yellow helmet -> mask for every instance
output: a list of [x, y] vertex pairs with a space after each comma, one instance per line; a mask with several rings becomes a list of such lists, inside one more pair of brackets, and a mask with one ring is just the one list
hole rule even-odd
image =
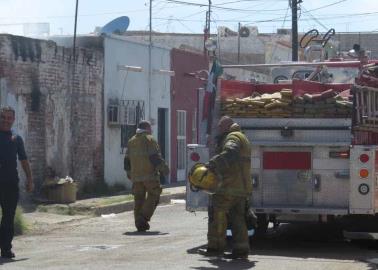
[[191, 185], [192, 190], [196, 189], [197, 191], [199, 190], [203, 190], [209, 192], [215, 192], [215, 191], [217, 187], [217, 179], [216, 175], [205, 166], [205, 164], [201, 163], [196, 163], [190, 170], [188, 175], [189, 181]]

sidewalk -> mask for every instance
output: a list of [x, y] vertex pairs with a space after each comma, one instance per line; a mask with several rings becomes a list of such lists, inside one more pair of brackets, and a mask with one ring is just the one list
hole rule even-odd
[[[107, 214], [116, 213], [114, 214], [133, 210], [134, 206], [133, 196], [130, 194], [123, 195], [103, 197], [87, 199], [83, 200], [79, 200], [74, 203], [68, 204], [57, 204], [43, 205], [38, 207], [40, 212], [45, 212], [58, 214], [73, 215], [92, 215], [99, 216]], [[186, 189], [185, 185], [174, 186], [170, 185], [168, 186], [163, 186], [163, 189], [160, 200], [160, 204], [170, 203], [172, 199], [185, 199]]]

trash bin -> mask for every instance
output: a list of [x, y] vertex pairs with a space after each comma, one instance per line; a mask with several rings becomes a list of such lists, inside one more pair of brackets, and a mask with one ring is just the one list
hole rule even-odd
[[47, 199], [50, 201], [57, 203], [72, 203], [76, 201], [77, 186], [76, 183], [65, 182], [65, 183], [48, 186], [47, 191]]

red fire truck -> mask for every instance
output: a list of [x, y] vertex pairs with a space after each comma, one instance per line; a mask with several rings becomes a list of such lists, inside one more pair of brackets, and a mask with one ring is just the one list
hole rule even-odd
[[[304, 65], [346, 68], [354, 67], [359, 75], [354, 85], [332, 81], [327, 83], [293, 79], [289, 82], [273, 84], [264, 84], [218, 79], [212, 123], [214, 131], [217, 120], [224, 114], [230, 114], [241, 127], [252, 143], [252, 152], [251, 161], [252, 173], [250, 179], [253, 185], [253, 193], [251, 197], [251, 206], [258, 217], [257, 233], [264, 234], [270, 221], [277, 225], [282, 222], [337, 222], [344, 227], [344, 236], [351, 238], [371, 238], [377, 235], [373, 232], [378, 232], [378, 180], [377, 176], [378, 156], [378, 67], [375, 63], [362, 67], [358, 61], [329, 61], [321, 63], [305, 63]], [[187, 145], [187, 156], [188, 170], [197, 162], [207, 162], [212, 149], [211, 145]], [[282, 93], [283, 89], [291, 91], [290, 100], [280, 103], [288, 103], [285, 108], [279, 107], [278, 113], [266, 112], [267, 104], [262, 102], [257, 110], [252, 103], [259, 97], [265, 103], [264, 97], [269, 99], [270, 105], [278, 95], [272, 93]], [[208, 194], [201, 192], [193, 192], [187, 183], [187, 211], [207, 210]], [[327, 96], [322, 100], [324, 92], [329, 93], [332, 88], [334, 102]], [[349, 110], [339, 107], [342, 102]], [[310, 98], [300, 103], [305, 95]], [[241, 66], [224, 66], [224, 68], [232, 68]]]

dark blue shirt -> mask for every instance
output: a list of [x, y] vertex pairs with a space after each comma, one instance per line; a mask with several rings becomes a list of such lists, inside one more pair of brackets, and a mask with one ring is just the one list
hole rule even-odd
[[19, 161], [20, 160], [26, 160], [27, 158], [25, 151], [24, 144], [22, 138], [18, 135], [11, 131], [0, 131], [0, 182], [18, 182], [17, 161], [17, 157]]

